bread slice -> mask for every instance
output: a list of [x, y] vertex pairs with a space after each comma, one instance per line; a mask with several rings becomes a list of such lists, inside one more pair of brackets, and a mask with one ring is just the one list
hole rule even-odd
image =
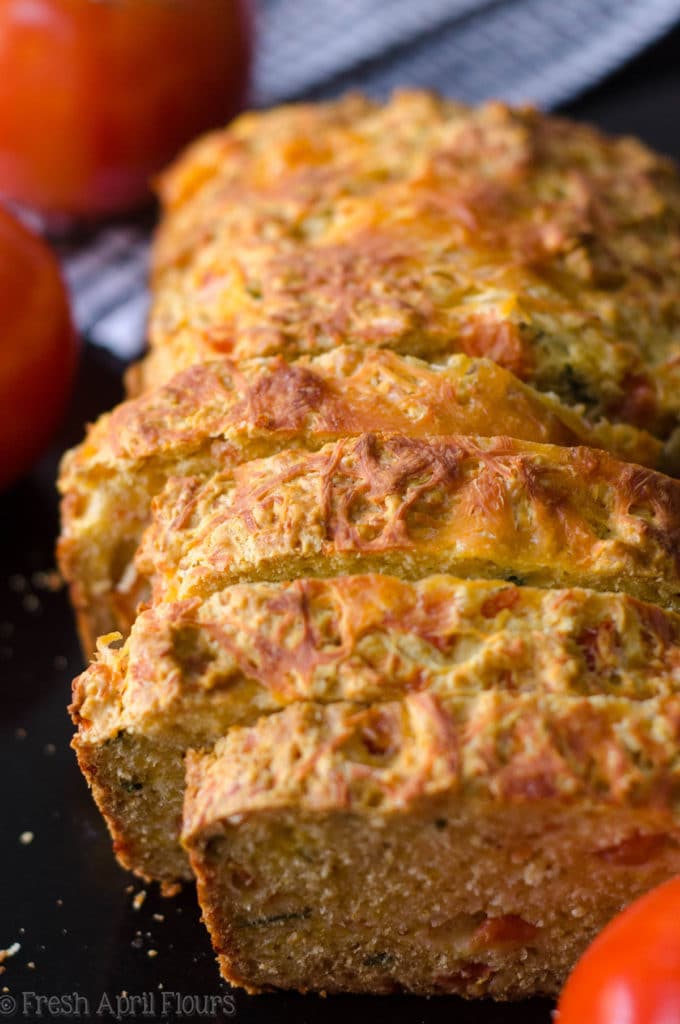
[[598, 930], [631, 899], [680, 872], [680, 695], [637, 702], [620, 697], [490, 691], [476, 696], [440, 696], [426, 690], [362, 709], [346, 704], [299, 703], [246, 728], [235, 728], [207, 754], [189, 753], [183, 835], [197, 879], [199, 898], [225, 980], [254, 991], [275, 987], [322, 991], [453, 993], [502, 999], [556, 993], [569, 969]]
[[71, 711], [78, 730], [74, 742], [81, 768], [108, 823], [120, 863], [145, 877], [166, 880], [190, 876], [187, 861], [178, 844], [184, 778], [183, 755], [188, 747], [208, 748], [234, 724], [248, 723], [297, 701], [368, 703], [389, 700], [426, 689], [431, 695], [473, 695], [497, 689], [512, 693], [541, 692], [574, 697], [601, 693], [640, 702], [680, 691], [680, 616], [625, 596], [576, 590], [542, 590], [494, 581], [462, 581], [440, 575], [411, 583], [380, 574], [340, 578], [298, 580], [290, 583], [237, 585], [207, 599], [161, 604], [140, 613], [124, 646], [104, 638], [96, 661], [75, 682]]
[[585, 586], [600, 590], [623, 591], [670, 608], [680, 608], [680, 482], [647, 469], [619, 462], [604, 452], [583, 448], [563, 448], [502, 438], [445, 437], [420, 439], [385, 433], [341, 440], [314, 453], [289, 451], [204, 479], [172, 479], [154, 503], [154, 517], [138, 553], [138, 570], [152, 579], [154, 599], [173, 600], [208, 594], [231, 583], [378, 571], [414, 580], [439, 571], [467, 577], [508, 579], [541, 586]]
[[62, 531], [58, 549], [61, 571], [69, 583], [85, 654], [93, 653], [97, 637], [113, 630], [128, 631], [140, 600], [146, 597], [144, 586], [135, 574], [132, 559], [149, 516], [150, 502], [170, 475], [206, 475], [289, 447], [313, 450], [333, 439], [375, 429], [397, 430], [412, 436], [445, 433], [500, 434], [559, 444], [584, 444], [607, 448], [632, 461], [658, 466], [662, 457], [661, 444], [642, 430], [603, 422], [594, 426], [556, 400], [522, 384], [512, 375], [489, 361], [455, 355], [436, 367], [386, 351], [366, 351], [345, 346], [323, 356], [289, 365], [281, 358], [253, 360], [237, 366], [226, 359], [192, 367], [165, 386], [116, 408], [91, 427], [84, 442], [63, 458], [59, 483], [62, 494]]
[[161, 180], [164, 214], [154, 247], [153, 302], [150, 319], [151, 356], [135, 375], [133, 387], [154, 387], [188, 365], [228, 354], [237, 360], [276, 353], [290, 359], [329, 350], [346, 341], [368, 348], [385, 347], [433, 361], [452, 351], [489, 357], [541, 390], [554, 391], [568, 404], [584, 406], [589, 416], [633, 423], [664, 437], [677, 427], [680, 408], [680, 178], [673, 164], [632, 139], [609, 139], [588, 126], [494, 103], [474, 109], [421, 92], [400, 93], [382, 105], [354, 95], [327, 104], [292, 106], [247, 115], [194, 145]]

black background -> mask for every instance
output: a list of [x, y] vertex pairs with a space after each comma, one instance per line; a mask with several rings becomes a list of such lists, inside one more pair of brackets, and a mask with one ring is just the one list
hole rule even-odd
[[[39, 574], [54, 566], [53, 548], [57, 530], [57, 508], [54, 481], [59, 452], [80, 439], [84, 423], [121, 398], [121, 365], [100, 350], [85, 348], [74, 401], [58, 442], [30, 477], [0, 497], [0, 778], [2, 782], [0, 921], [0, 949], [19, 941], [21, 950], [5, 962], [0, 981], [0, 1016], [12, 1017], [8, 995], [16, 1000], [15, 1020], [77, 1019], [63, 1002], [39, 1015], [35, 998], [28, 996], [30, 1010], [23, 1012], [23, 992], [50, 995], [79, 993], [89, 1001], [89, 1014], [81, 1008], [81, 1020], [113, 1020], [107, 1012], [97, 1015], [103, 993], [115, 1004], [116, 995], [148, 993], [144, 1010], [125, 1017], [126, 1003], [121, 1004], [121, 1019], [159, 1021], [163, 1019], [224, 1020], [262, 1024], [367, 1021], [499, 1024], [549, 1024], [552, 1006], [546, 1000], [517, 1004], [469, 1003], [453, 998], [273, 996], [250, 997], [239, 991], [233, 993], [234, 1012], [210, 1013], [201, 998], [231, 993], [219, 979], [191, 886], [173, 900], [162, 899], [151, 885], [143, 905], [135, 911], [131, 900], [144, 886], [116, 866], [107, 835], [76, 766], [69, 744], [72, 730], [66, 711], [72, 676], [83, 668], [65, 593], [46, 590]], [[596, 122], [609, 131], [637, 134], [658, 149], [680, 158], [680, 30], [676, 31], [602, 86], [565, 109], [571, 116]], [[186, 1015], [161, 1016], [161, 991], [184, 995]], [[22, 845], [19, 836], [32, 831], [33, 841]]]

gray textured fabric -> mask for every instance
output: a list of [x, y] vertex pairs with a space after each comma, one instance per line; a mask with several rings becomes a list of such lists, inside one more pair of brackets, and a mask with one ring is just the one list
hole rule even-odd
[[[351, 87], [383, 96], [395, 87], [411, 85], [433, 88], [460, 99], [475, 102], [494, 97], [517, 101], [530, 100], [547, 109], [563, 103], [591, 86], [668, 30], [680, 17], [680, 0], [259, 0], [258, 40], [252, 96], [256, 106], [290, 100], [333, 96]], [[72, 292], [77, 326], [94, 342], [128, 360], [142, 351], [147, 301], [143, 275], [149, 248], [146, 230], [133, 226], [108, 229], [82, 247], [62, 253], [66, 276]]]
[[255, 101], [267, 104], [302, 95], [329, 95], [355, 85], [379, 95], [405, 83], [434, 88], [460, 99], [475, 102], [492, 97], [532, 101], [547, 108], [562, 103], [592, 85], [669, 28], [680, 16], [679, 0], [475, 0], [273, 0], [262, 0], [260, 45], [255, 72]]

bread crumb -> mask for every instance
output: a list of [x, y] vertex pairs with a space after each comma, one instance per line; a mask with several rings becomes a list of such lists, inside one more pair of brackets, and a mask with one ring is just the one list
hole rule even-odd
[[26, 965], [27, 968], [33, 970], [37, 967], [34, 961], [28, 961]]
[[146, 890], [141, 890], [133, 897], [132, 905], [135, 911], [139, 910], [143, 904], [146, 898], [147, 894]]
[[147, 952], [147, 956], [150, 958], [154, 958], [158, 955], [158, 951], [155, 949], [149, 949]]
[[164, 915], [159, 913], [154, 913], [152, 916], [155, 921], [159, 922], [163, 922], [165, 919]]
[[28, 845], [33, 842], [34, 837], [34, 833], [31, 831], [25, 831], [19, 835], [19, 839], [20, 843], [24, 845]]
[[20, 943], [14, 942], [13, 944], [5, 949], [0, 950], [0, 963], [4, 962], [5, 959], [12, 957], [18, 952], [20, 951], [21, 947]]
[[47, 590], [53, 592], [57, 592], [63, 587], [64, 583], [60, 573], [55, 569], [50, 570], [34, 572], [31, 577], [31, 583], [36, 589]]
[[163, 881], [160, 885], [160, 891], [162, 896], [166, 898], [172, 898], [182, 891], [182, 885], [178, 882], [173, 882]]
[[131, 883], [125, 887], [125, 893], [130, 894], [134, 891], [134, 887]]
[[56, 751], [56, 746], [52, 743], [48, 743], [44, 745], [43, 751], [45, 755], [50, 756], [54, 755]]

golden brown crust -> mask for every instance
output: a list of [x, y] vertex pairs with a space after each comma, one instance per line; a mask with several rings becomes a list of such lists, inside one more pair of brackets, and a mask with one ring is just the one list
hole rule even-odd
[[454, 355], [438, 367], [383, 351], [368, 351], [342, 346], [330, 353], [289, 365], [281, 357], [234, 364], [229, 359], [190, 367], [164, 386], [117, 407], [91, 427], [84, 442], [63, 458], [59, 482], [62, 495], [62, 530], [58, 548], [60, 566], [78, 614], [83, 649], [89, 656], [98, 636], [115, 628], [127, 633], [144, 593], [129, 565], [148, 517], [150, 502], [170, 475], [211, 473], [289, 447], [315, 449], [330, 440], [368, 430], [398, 430], [411, 436], [447, 433], [500, 434], [559, 444], [583, 443], [612, 450], [629, 460], [657, 466], [663, 457], [660, 443], [648, 434], [625, 425], [590, 424], [552, 397], [539, 394], [490, 361]]
[[538, 393], [489, 360], [453, 355], [434, 365], [385, 350], [374, 351], [341, 345], [332, 352], [288, 364], [281, 356], [235, 363], [228, 359], [192, 366], [164, 386], [118, 406], [89, 429], [86, 440], [64, 458], [59, 486], [64, 494], [76, 487], [81, 476], [105, 469], [134, 469], [145, 460], [181, 455], [211, 441], [230, 440], [249, 443], [251, 452], [266, 444], [273, 433], [293, 444], [300, 433], [319, 446], [326, 441], [380, 429], [420, 436], [453, 433], [508, 436], [531, 441], [566, 445], [579, 443], [609, 450], [631, 461], [656, 467], [662, 458], [661, 444], [644, 431], [604, 422], [593, 426], [553, 397]]
[[382, 571], [413, 579], [441, 571], [469, 577], [511, 578], [542, 586], [587, 586], [601, 590], [620, 590], [672, 608], [680, 608], [680, 483], [660, 474], [615, 460], [605, 453], [583, 448], [568, 449], [498, 438], [453, 437], [418, 440], [396, 435], [363, 436], [330, 444], [315, 453], [287, 452], [243, 465], [228, 476], [217, 474], [206, 482], [190, 478], [171, 481], [154, 503], [154, 518], [137, 556], [140, 573], [151, 577], [157, 600], [202, 596], [233, 582], [284, 579], [299, 575], [329, 576], [356, 571]]
[[473, 695], [495, 690], [511, 693], [542, 693], [571, 697], [600, 694], [642, 701], [680, 691], [680, 617], [626, 596], [577, 590], [547, 591], [501, 583], [434, 577], [412, 583], [381, 575], [233, 586], [202, 602], [162, 603], [140, 613], [124, 646], [102, 639], [97, 660], [75, 682], [71, 712], [78, 729], [74, 743], [80, 766], [109, 825], [119, 861], [147, 878], [187, 877], [188, 870], [177, 844], [183, 784], [182, 756], [187, 747], [208, 747], [236, 724], [248, 723], [297, 701], [352, 701], [358, 706], [424, 691], [436, 696]]
[[569, 696], [607, 694], [642, 700], [680, 689], [680, 616], [621, 594], [603, 594], [582, 590], [543, 590], [495, 581], [465, 581], [439, 575], [412, 583], [378, 574], [232, 586], [206, 599], [158, 604], [140, 614], [124, 646], [100, 641], [97, 660], [74, 682], [74, 700], [70, 710], [79, 729], [79, 741], [103, 743], [122, 729], [140, 733], [186, 735], [193, 744], [214, 738], [233, 724], [299, 700], [349, 700], [365, 703], [415, 691], [475, 693], [493, 687], [515, 692], [538, 690]]
[[643, 425], [663, 437], [677, 425], [679, 408], [680, 186], [672, 164], [631, 139], [610, 140], [588, 127], [495, 103], [474, 110], [418, 92], [398, 94], [382, 107], [354, 95], [334, 103], [250, 114], [193, 147], [164, 178], [161, 190], [166, 212], [155, 246], [154, 303], [151, 318], [152, 355], [139, 376], [147, 388], [171, 376], [180, 368], [224, 353], [239, 360], [255, 355], [282, 354], [289, 359], [349, 342], [368, 347], [387, 347], [431, 359], [451, 350], [487, 356], [544, 390], [555, 390], [572, 404], [583, 403], [592, 415]]
[[182, 838], [188, 845], [233, 818], [283, 806], [327, 813], [341, 810], [378, 816], [399, 813], [422, 797], [454, 790], [461, 798], [527, 804], [555, 799], [568, 803], [591, 799], [601, 804], [676, 807], [680, 791], [680, 695], [637, 702], [611, 697], [568, 698], [543, 694], [513, 694], [494, 690], [478, 696], [438, 698], [427, 692], [407, 695], [402, 701], [375, 705], [365, 709], [341, 703], [326, 706], [300, 702], [249, 727], [235, 727], [208, 753], [187, 754], [187, 785]]

